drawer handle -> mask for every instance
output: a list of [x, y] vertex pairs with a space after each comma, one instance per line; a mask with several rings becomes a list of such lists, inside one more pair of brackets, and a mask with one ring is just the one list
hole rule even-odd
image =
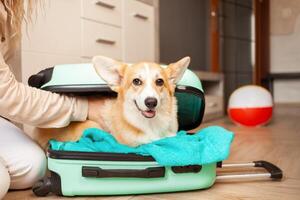
[[95, 41], [98, 43], [106, 44], [110, 45], [114, 45], [116, 42], [112, 40], [104, 39], [103, 39], [100, 38]]
[[148, 17], [144, 15], [137, 13], [136, 12], [133, 16], [139, 19], [146, 20], [144, 21], [148, 20]]
[[211, 107], [216, 107], [218, 104], [215, 102], [210, 102], [206, 105], [208, 105], [208, 107], [213, 108]]
[[113, 9], [116, 7], [113, 5], [109, 4], [102, 1], [96, 1], [95, 3], [96, 5], [104, 7], [109, 9]]

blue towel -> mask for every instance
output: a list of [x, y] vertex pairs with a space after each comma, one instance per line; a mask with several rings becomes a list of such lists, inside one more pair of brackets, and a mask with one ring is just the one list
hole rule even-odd
[[124, 145], [118, 143], [112, 135], [102, 130], [95, 128], [90, 128], [85, 130], [81, 138], [76, 142], [63, 142], [52, 140], [49, 141], [52, 149], [55, 150], [71, 151], [92, 152], [128, 153], [133, 153], [143, 155], [151, 155], [160, 165], [165, 166], [201, 165], [218, 162], [224, 160], [229, 156], [230, 146], [234, 136], [233, 133], [228, 131], [221, 127], [216, 126], [213, 126], [202, 129], [193, 135], [187, 135], [187, 132], [183, 131], [179, 131], [176, 136], [161, 139], [148, 144], [144, 144], [137, 147], [131, 147]]

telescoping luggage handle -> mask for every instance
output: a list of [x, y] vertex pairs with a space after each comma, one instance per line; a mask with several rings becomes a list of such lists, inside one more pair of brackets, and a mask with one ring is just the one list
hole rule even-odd
[[221, 162], [219, 167], [224, 168], [234, 168], [253, 167], [258, 167], [263, 168], [269, 173], [262, 173], [244, 174], [237, 174], [221, 175], [217, 175], [216, 180], [238, 179], [257, 178], [270, 178], [274, 180], [281, 180], [283, 176], [283, 173], [281, 169], [273, 164], [269, 162], [260, 160], [262, 161], [254, 161], [250, 163], [229, 164], [224, 164], [222, 163]]
[[103, 169], [99, 167], [95, 167], [83, 166], [82, 169], [82, 176], [84, 177], [97, 178], [106, 178], [117, 177], [136, 178], [155, 178], [164, 177], [165, 175], [165, 168], [163, 167], [151, 167], [144, 169]]

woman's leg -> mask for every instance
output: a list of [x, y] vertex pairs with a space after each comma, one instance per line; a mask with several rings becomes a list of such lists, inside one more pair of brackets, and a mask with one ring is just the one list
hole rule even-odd
[[31, 187], [35, 182], [43, 177], [45, 173], [46, 169], [46, 160], [45, 155], [42, 149], [35, 143], [20, 129], [13, 124], [6, 120], [0, 117], [0, 156], [3, 161], [2, 161], [8, 172], [10, 177], [10, 189], [23, 189]]
[[0, 181], [0, 199], [2, 199], [4, 197], [8, 190], [10, 185], [10, 179], [9, 174], [7, 169], [2, 162], [1, 157], [0, 159], [0, 178], [1, 176]]

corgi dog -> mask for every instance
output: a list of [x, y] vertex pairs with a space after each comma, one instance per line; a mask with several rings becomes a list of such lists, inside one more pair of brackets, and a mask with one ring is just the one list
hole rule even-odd
[[134, 64], [125, 64], [103, 56], [95, 56], [92, 61], [97, 74], [104, 80], [105, 80], [110, 88], [117, 93], [117, 97], [103, 98], [103, 103], [99, 109], [102, 120], [101, 124], [89, 120], [82, 122], [72, 122], [68, 127], [57, 129], [38, 129], [35, 133], [33, 137], [41, 146], [45, 147], [49, 139], [55, 139], [63, 141], [73, 141], [79, 139], [84, 129], [94, 127], [102, 129], [112, 134], [118, 142], [130, 146], [136, 146], [166, 137], [175, 136], [178, 128], [177, 113], [177, 103], [174, 95], [176, 84], [182, 77], [190, 62], [190, 57], [185, 57], [180, 60], [165, 67], [155, 63], [149, 62], [142, 62]]

